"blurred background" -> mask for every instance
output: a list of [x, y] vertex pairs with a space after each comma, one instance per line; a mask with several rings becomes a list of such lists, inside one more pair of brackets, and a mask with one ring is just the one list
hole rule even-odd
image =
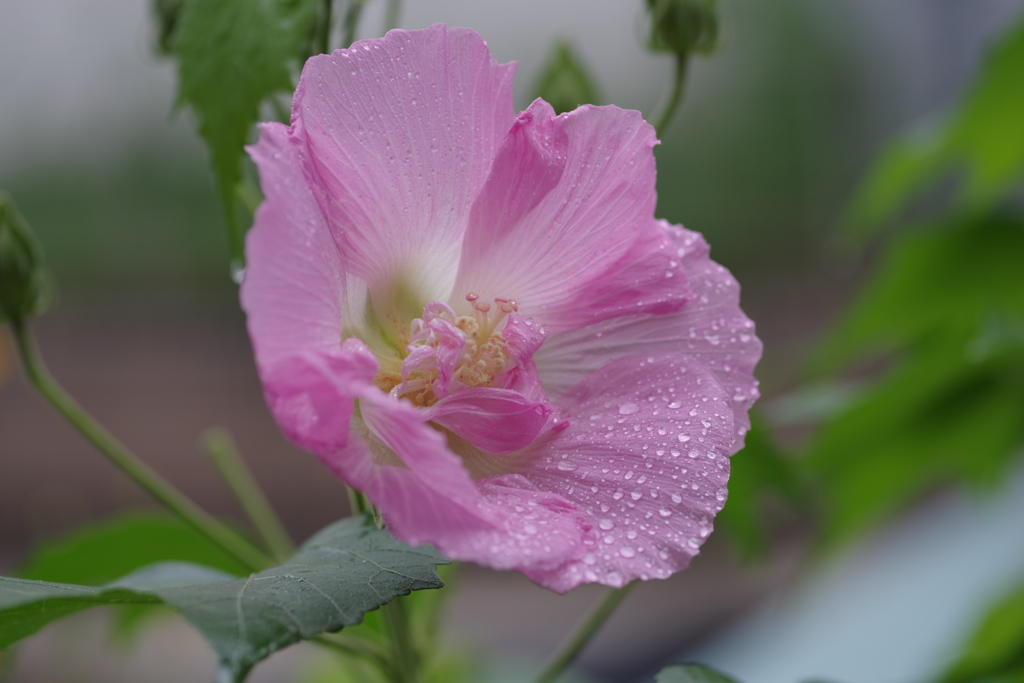
[[[1024, 473], [1018, 463], [1024, 436], [1024, 261], [1020, 172], [1024, 165], [1024, 0], [721, 0], [721, 41], [714, 55], [693, 58], [684, 102], [658, 147], [659, 215], [705, 234], [715, 259], [731, 269], [743, 286], [743, 303], [765, 345], [756, 429], [735, 461], [729, 504], [711, 540], [686, 573], [638, 587], [579, 662], [580, 681], [648, 681], [664, 662], [699, 659], [751, 683], [793, 683], [812, 679], [862, 683], [976, 680], [960, 659], [975, 628], [1024, 576]], [[228, 428], [297, 540], [347, 513], [345, 490], [315, 459], [286, 443], [265, 409], [228, 264], [229, 250], [207, 154], [190, 110], [176, 106], [176, 63], [153, 52], [157, 39], [149, 4], [140, 0], [38, 0], [0, 3], [0, 182], [38, 233], [59, 287], [57, 302], [35, 327], [53, 374], [109, 429], [210, 511], [244, 524], [242, 515], [199, 445], [209, 427]], [[543, 89], [560, 40], [590, 81], [590, 99], [653, 114], [671, 79], [673, 57], [646, 50], [649, 29], [643, 0], [406, 0], [398, 24], [411, 29], [439, 22], [476, 29], [499, 61], [518, 61], [516, 104], [523, 108]], [[143, 493], [96, 454], [30, 389], [17, 368], [8, 336], [0, 329], [0, 573], [11, 575], [39, 547], [125, 511], [156, 510]], [[207, 680], [214, 662], [202, 641], [174, 617], [148, 620], [127, 643], [110, 614], [95, 611], [52, 626], [20, 647], [5, 663], [11, 680], [59, 682]], [[488, 681], [524, 680], [600, 593], [585, 587], [559, 598], [518, 576], [464, 566], [443, 619], [451, 648], [477, 655]], [[256, 669], [253, 681], [330, 680], [320, 653], [304, 646], [284, 651]], [[999, 680], [1024, 680], [1024, 608], [1010, 611], [1006, 650]], [[383, 0], [367, 0], [357, 36], [377, 37], [385, 21]]]

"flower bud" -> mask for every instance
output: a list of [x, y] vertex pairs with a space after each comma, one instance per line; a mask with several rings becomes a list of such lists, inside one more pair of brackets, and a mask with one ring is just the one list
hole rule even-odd
[[707, 54], [716, 48], [718, 36], [718, 22], [716, 9], [717, 0], [646, 0], [648, 9], [651, 15], [651, 29], [649, 49], [658, 52], [668, 52], [684, 56], [692, 53]]
[[536, 88], [536, 95], [551, 104], [557, 114], [573, 110], [583, 104], [598, 104], [596, 89], [590, 76], [569, 43], [560, 40], [556, 43], [552, 54]]
[[49, 302], [49, 281], [44, 268], [41, 250], [29, 226], [16, 210], [9, 196], [0, 192], [0, 321], [18, 321], [43, 311]]

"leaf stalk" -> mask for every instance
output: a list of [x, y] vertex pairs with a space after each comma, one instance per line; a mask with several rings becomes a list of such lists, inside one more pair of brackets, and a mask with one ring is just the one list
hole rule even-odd
[[212, 429], [203, 436], [205, 450], [217, 468], [277, 562], [284, 562], [294, 554], [296, 548], [280, 519], [242, 457], [229, 433], [222, 429]]

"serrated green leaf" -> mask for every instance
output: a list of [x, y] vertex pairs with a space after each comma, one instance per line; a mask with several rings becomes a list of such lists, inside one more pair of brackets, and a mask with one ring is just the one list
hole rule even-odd
[[918, 134], [896, 140], [875, 165], [852, 203], [845, 222], [850, 229], [864, 236], [892, 215], [939, 175], [951, 169], [961, 169], [966, 173], [956, 199], [961, 206], [979, 210], [986, 210], [1024, 177], [1024, 73], [1024, 21], [1021, 21], [991, 49], [980, 75], [960, 105], [944, 122], [924, 135]]
[[939, 679], [940, 683], [970, 683], [983, 680], [994, 681], [1017, 681], [1024, 672], [1024, 585], [1021, 585], [994, 605], [966, 644], [963, 654]]
[[581, 105], [598, 103], [598, 96], [593, 80], [575, 53], [571, 44], [565, 41], [557, 41], [536, 87], [536, 95], [551, 104], [557, 114], [572, 110]]
[[738, 683], [735, 679], [725, 675], [712, 668], [705, 665], [694, 663], [669, 666], [663, 669], [656, 675], [655, 683]]
[[240, 255], [242, 234], [236, 210], [236, 189], [242, 177], [242, 153], [252, 125], [257, 121], [260, 103], [273, 93], [293, 89], [292, 74], [307, 51], [318, 0], [190, 0], [181, 11], [180, 20], [176, 23], [173, 48], [179, 59], [179, 99], [196, 110], [201, 135], [210, 149], [211, 163], [230, 230], [234, 256]]
[[139, 568], [160, 562], [173, 561], [188, 562], [214, 568], [238, 576], [247, 574], [246, 568], [202, 534], [175, 518], [152, 513], [133, 513], [80, 529], [69, 536], [46, 544], [37, 549], [17, 573], [20, 578], [57, 583], [69, 583], [94, 586], [104, 585]]
[[188, 563], [164, 563], [144, 568], [102, 588], [0, 577], [0, 648], [29, 635], [51, 621], [88, 607], [103, 605], [164, 603], [180, 612], [209, 642], [219, 661], [218, 681], [237, 682], [244, 679], [251, 667], [274, 652], [297, 641], [359, 623], [365, 613], [412, 591], [443, 586], [434, 567], [448, 562], [432, 547], [410, 548], [376, 527], [369, 515], [337, 522], [311, 538], [289, 562], [242, 579], [212, 569]]

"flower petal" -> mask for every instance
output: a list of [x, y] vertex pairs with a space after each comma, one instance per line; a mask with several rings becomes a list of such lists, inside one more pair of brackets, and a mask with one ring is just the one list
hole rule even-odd
[[684, 277], [678, 274], [664, 231], [653, 221], [655, 168], [652, 148], [657, 142], [653, 128], [642, 120], [641, 113], [614, 108], [585, 106], [556, 118], [549, 104], [538, 99], [520, 116], [498, 153], [492, 173], [472, 210], [452, 301], [456, 308], [462, 292], [476, 291], [484, 300], [500, 297], [516, 299], [524, 316], [532, 317], [553, 332], [574, 329], [611, 316], [640, 311], [667, 312], [681, 306], [689, 294]]
[[373, 355], [359, 340], [349, 339], [337, 349], [330, 351], [313, 350], [278, 359], [271, 365], [264, 365], [260, 369], [267, 404], [281, 428], [293, 442], [321, 456], [332, 453], [350, 444], [349, 427], [353, 410], [353, 400], [363, 386], [370, 386], [377, 369], [377, 363]]
[[547, 425], [554, 410], [545, 400], [533, 401], [518, 391], [487, 387], [474, 387], [460, 390], [451, 394], [426, 410], [426, 419], [445, 427], [474, 446], [487, 453], [504, 454], [525, 448], [537, 439]]
[[248, 317], [248, 327], [258, 362], [262, 366], [294, 353], [337, 348], [341, 340], [342, 306], [345, 278], [338, 250], [326, 227], [325, 219], [303, 175], [299, 144], [282, 124], [271, 123], [262, 125], [259, 143], [247, 149], [260, 170], [262, 188], [266, 198], [257, 211], [253, 227], [246, 236], [248, 269], [241, 288], [241, 300]]
[[448, 298], [471, 204], [487, 176], [498, 146], [514, 119], [511, 86], [515, 64], [497, 65], [480, 36], [469, 29], [448, 29], [440, 24], [418, 31], [391, 30], [383, 39], [356, 42], [351, 48], [308, 59], [295, 96], [292, 125], [307, 142], [312, 171], [310, 175], [337, 239], [343, 246], [346, 268], [367, 282], [372, 293], [404, 277], [426, 300]]
[[589, 516], [595, 529], [587, 541], [587, 554], [554, 570], [526, 571], [527, 576], [544, 587], [563, 593], [586, 581], [618, 587], [634, 579], [665, 578], [684, 568], [712, 529], [712, 519], [724, 504], [734, 430], [728, 395], [710, 372], [686, 356], [622, 357], [591, 375], [560, 398], [561, 406], [571, 414], [569, 427], [545, 447], [531, 465], [526, 477], [541, 490], [559, 494]]
[[592, 372], [621, 357], [637, 354], [638, 348], [649, 354], [685, 353], [709, 369], [726, 389], [732, 403], [738, 438], [732, 450], [742, 449], [744, 435], [749, 428], [748, 411], [759, 395], [753, 370], [761, 355], [762, 346], [755, 334], [754, 324], [739, 308], [739, 285], [729, 272], [708, 257], [709, 249], [701, 234], [663, 223], [663, 227], [672, 235], [675, 251], [693, 291], [692, 298], [678, 311], [664, 315], [633, 315], [610, 319], [589, 327], [549, 337], [534, 358], [546, 390], [556, 399]]
[[[377, 391], [367, 391], [359, 402], [367, 426], [366, 441], [353, 439], [349, 447], [328, 462], [344, 479], [365, 493], [380, 509], [393, 536], [414, 545], [429, 542], [453, 559], [470, 561], [501, 570], [532, 568], [538, 570], [551, 569], [583, 555], [582, 539], [588, 528], [585, 517], [559, 495], [540, 491], [519, 475], [507, 475], [474, 484], [458, 458], [446, 447], [444, 435], [427, 425], [423, 412], [406, 403], [392, 399]], [[395, 462], [381, 462], [379, 445], [387, 446]]]

